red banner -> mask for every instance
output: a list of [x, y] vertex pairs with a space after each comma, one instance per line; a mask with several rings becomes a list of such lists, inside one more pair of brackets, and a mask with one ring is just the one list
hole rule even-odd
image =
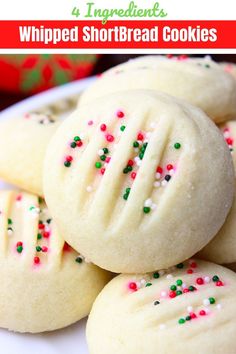
[[121, 48], [132, 49], [136, 48], [153, 49], [166, 49], [171, 48], [178, 49], [194, 48], [198, 49], [205, 48], [209, 49], [213, 48], [224, 49], [236, 48], [236, 21], [128, 21], [109, 21], [104, 25], [99, 21], [85, 21], [80, 20], [76, 21], [0, 21], [0, 48], [5, 49], [49, 49], [58, 48], [65, 49], [69, 48], [78, 49], [110, 49]]

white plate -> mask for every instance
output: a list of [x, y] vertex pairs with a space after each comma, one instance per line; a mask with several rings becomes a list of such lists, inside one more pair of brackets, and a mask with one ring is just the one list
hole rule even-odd
[[[61, 330], [48, 333], [35, 335], [29, 334], [18, 334], [10, 332], [6, 330], [0, 329], [0, 353], [3, 354], [80, 354], [88, 354], [88, 351], [85, 338], [85, 328], [86, 320], [83, 320], [73, 325]], [[0, 112], [0, 119], [6, 119], [31, 111], [37, 110], [44, 106], [50, 105], [65, 98], [72, 96], [79, 95], [84, 89], [90, 85], [94, 78], [90, 78], [78, 81], [55, 88], [34, 96], [12, 106], [4, 111]], [[6, 185], [0, 181], [0, 189], [6, 188]]]

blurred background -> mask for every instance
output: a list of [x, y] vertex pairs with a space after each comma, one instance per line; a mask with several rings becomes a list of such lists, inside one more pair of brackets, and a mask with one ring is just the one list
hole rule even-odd
[[[120, 54], [103, 55], [75, 54], [22, 54], [18, 55], [0, 55], [0, 111], [19, 101], [36, 93], [41, 92], [50, 88], [93, 75], [97, 75], [111, 67], [126, 61], [140, 55]], [[236, 54], [208, 54], [216, 61], [220, 61], [236, 63]], [[206, 56], [197, 54], [192, 56]]]

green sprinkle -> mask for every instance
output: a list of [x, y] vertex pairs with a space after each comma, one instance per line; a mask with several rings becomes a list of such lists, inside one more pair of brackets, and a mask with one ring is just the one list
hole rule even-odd
[[96, 168], [99, 169], [100, 169], [102, 165], [101, 162], [96, 162], [95, 165]]
[[155, 306], [159, 304], [160, 304], [160, 303], [157, 299], [154, 303]]
[[9, 218], [8, 221], [8, 225], [12, 225], [12, 219]]
[[50, 218], [51, 219], [47, 219], [46, 221], [49, 225], [51, 223], [52, 219]]
[[153, 274], [153, 278], [158, 279], [160, 276], [161, 275], [157, 272], [156, 272], [154, 273]]
[[129, 195], [130, 194], [126, 193], [123, 195], [123, 199], [126, 200], [128, 199]]
[[71, 148], [75, 148], [77, 146], [75, 142], [73, 142], [70, 144]]
[[143, 212], [147, 214], [148, 213], [152, 210], [151, 209], [150, 207], [143, 207]]
[[129, 165], [127, 166], [128, 172], [131, 172], [133, 169], [133, 167]]
[[181, 144], [177, 142], [174, 144], [174, 148], [176, 149], [180, 149], [181, 148]]
[[75, 143], [76, 142], [81, 140], [79, 136], [75, 136], [74, 139]]
[[104, 154], [108, 154], [109, 152], [110, 151], [106, 148], [103, 148]]
[[124, 131], [126, 127], [127, 126], [122, 125], [120, 128], [121, 131]]
[[216, 275], [214, 275], [212, 279], [214, 281], [212, 282], [216, 282], [219, 281], [219, 277]]
[[67, 161], [65, 161], [64, 164], [65, 167], [70, 167], [71, 166], [71, 162]]
[[36, 251], [39, 252], [42, 250], [40, 246], [36, 246]]
[[38, 201], [40, 205], [41, 204], [43, 203], [43, 198], [42, 197], [38, 197]]
[[106, 157], [106, 155], [101, 155], [100, 158], [102, 161], [105, 161]]
[[130, 193], [131, 188], [129, 187], [127, 188], [126, 189], [126, 193]]
[[126, 174], [129, 172], [128, 166], [123, 169], [123, 173]]
[[176, 291], [177, 288], [176, 285], [171, 285], [170, 288], [170, 290], [175, 291]]
[[78, 257], [74, 260], [78, 263], [82, 263], [83, 261], [84, 260], [80, 257]]
[[186, 316], [185, 320], [187, 321], [191, 320], [191, 316]]
[[176, 282], [177, 286], [181, 286], [183, 283], [181, 279], [178, 279]]
[[176, 293], [177, 296], [182, 295], [182, 291], [181, 290], [177, 290]]
[[176, 268], [181, 269], [185, 266], [184, 265], [183, 263], [180, 263], [176, 265]]
[[145, 287], [153, 286], [152, 285], [152, 283], [146, 283]]
[[194, 291], [196, 289], [192, 286], [189, 286], [188, 290], [190, 291]]
[[144, 153], [142, 151], [139, 155], [139, 158], [142, 160], [144, 156]]
[[17, 246], [17, 248], [16, 249], [18, 253], [22, 253], [23, 249], [23, 247], [21, 246]]
[[35, 208], [36, 207], [32, 206], [28, 209], [31, 211], [35, 209]]
[[208, 64], [205, 65], [206, 68], [210, 68], [210, 65]]
[[185, 319], [184, 318], [180, 318], [182, 319], [179, 319], [178, 323], [180, 324], [184, 324], [185, 323]]
[[214, 304], [215, 302], [215, 298], [211, 297], [209, 299], [210, 304]]
[[38, 241], [39, 240], [42, 239], [42, 235], [39, 233], [37, 236]]
[[133, 143], [133, 147], [136, 148], [140, 147], [139, 146], [139, 145], [138, 141], [134, 141]]

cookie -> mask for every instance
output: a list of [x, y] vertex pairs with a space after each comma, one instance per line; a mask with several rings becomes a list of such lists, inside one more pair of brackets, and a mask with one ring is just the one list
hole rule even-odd
[[213, 61], [209, 57], [201, 58], [173, 57], [169, 58], [162, 56], [146, 56], [134, 59], [113, 68], [106, 72], [92, 85], [87, 89], [81, 97], [79, 104], [84, 104], [93, 101], [94, 98], [104, 96], [110, 93], [132, 89], [148, 89], [159, 90], [182, 99], [204, 110], [206, 114], [216, 122], [222, 122], [236, 117], [236, 83], [230, 74], [223, 70], [221, 66]]
[[52, 135], [56, 130], [60, 123], [55, 117], [43, 114], [31, 113], [33, 114], [25, 114], [24, 116], [6, 120], [0, 120], [0, 178], [7, 182], [15, 185], [19, 188], [38, 195], [42, 195], [42, 179], [43, 161], [48, 143]]
[[0, 293], [0, 327], [17, 332], [39, 332], [50, 331], [67, 326], [88, 315], [93, 302], [98, 294], [110, 278], [108, 273], [87, 262], [87, 260], [68, 246], [58, 232], [45, 204], [35, 196], [24, 192], [10, 191], [0, 191], [0, 198], [0, 274], [1, 278]]
[[71, 117], [66, 119], [51, 140], [46, 156], [44, 170], [44, 191], [49, 208], [67, 242], [73, 247], [101, 267], [114, 272], [145, 272], [170, 266], [190, 257], [203, 247], [217, 232], [223, 223], [231, 205], [234, 189], [234, 174], [232, 161], [229, 150], [219, 130], [202, 111], [170, 96], [154, 91], [140, 91], [136, 90], [107, 96], [94, 101], [92, 105], [81, 106]]
[[[224, 264], [232, 263], [236, 262], [236, 198], [234, 197], [233, 205], [230, 211], [224, 224], [220, 230], [210, 243], [199, 253], [199, 256], [204, 259], [212, 261], [217, 263]], [[220, 127], [223, 134], [226, 142], [231, 152], [235, 168], [236, 168], [236, 153], [235, 149], [236, 137], [236, 122], [230, 121]], [[235, 187], [235, 196], [236, 194], [236, 185]]]
[[178, 353], [185, 352], [191, 354], [221, 353], [234, 354], [236, 350], [235, 338], [236, 316], [235, 296], [236, 288], [236, 275], [231, 271], [219, 265], [202, 261], [191, 261], [186, 264], [180, 264], [173, 270], [157, 272], [144, 275], [121, 275], [113, 279], [103, 290], [99, 295], [94, 304], [87, 325], [87, 337], [90, 354], [155, 354]]

